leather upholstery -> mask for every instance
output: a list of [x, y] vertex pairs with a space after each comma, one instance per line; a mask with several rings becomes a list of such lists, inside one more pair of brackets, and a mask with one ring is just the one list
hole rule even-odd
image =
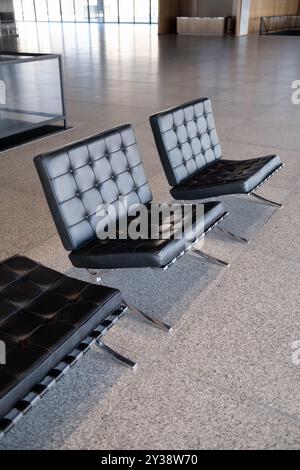
[[259, 185], [271, 174], [283, 164], [278, 154], [244, 161], [234, 161], [221, 159], [222, 153], [215, 127], [210, 100], [206, 97], [159, 113], [150, 117], [150, 121], [159, 154], [169, 183], [173, 187], [170, 192], [175, 199], [194, 200], [220, 196], [228, 194], [247, 194]]
[[[167, 265], [183, 251], [191, 238], [191, 231], [193, 230], [194, 239], [200, 237], [213, 224], [224, 215], [225, 212], [222, 204], [218, 202], [211, 202], [203, 205], [202, 216], [196, 215], [196, 205], [193, 205], [193, 224], [186, 230], [187, 226], [183, 211], [183, 206], [180, 206], [182, 214], [180, 221], [185, 230], [182, 237], [173, 236], [171, 240], [161, 238], [157, 239], [140, 239], [136, 240], [128, 239], [117, 239], [95, 240], [70, 254], [70, 258], [73, 265], [78, 267], [95, 268], [101, 269], [137, 267], [163, 267]], [[174, 226], [176, 219], [167, 218], [160, 221], [159, 229], [159, 234], [168, 228], [166, 225], [170, 226], [170, 233], [174, 236]], [[152, 205], [147, 205], [149, 213]], [[151, 224], [149, 220], [149, 233], [150, 235]], [[133, 218], [128, 221], [133, 222]]]
[[74, 144], [50, 154], [36, 157], [35, 162], [52, 214], [65, 249], [69, 251], [77, 249], [86, 243], [97, 238], [97, 231], [107, 225], [109, 216], [100, 219], [96, 213], [99, 206], [105, 204], [114, 204], [117, 209], [117, 204], [122, 197], [126, 196], [128, 207], [122, 206], [118, 217], [125, 216], [132, 206], [149, 203], [152, 199], [152, 194], [143, 167], [133, 130], [130, 125], [125, 125]]
[[232, 194], [247, 194], [250, 192], [282, 164], [280, 157], [276, 155], [275, 155], [240, 161], [234, 161], [222, 159], [207, 167], [200, 172], [195, 174], [181, 184], [172, 188], [171, 193], [174, 199], [182, 199], [193, 200]]
[[121, 293], [117, 290], [102, 286], [92, 285], [66, 276], [24, 257], [16, 256], [0, 262], [0, 340], [5, 342], [7, 351], [6, 365], [0, 365], [0, 419], [40, 381], [86, 337], [121, 304]]
[[[116, 239], [102, 239], [101, 234], [106, 232], [109, 220], [117, 222], [117, 226], [125, 220], [126, 226], [138, 218], [135, 214], [138, 207], [146, 206], [150, 214], [152, 194], [143, 167], [133, 131], [131, 125], [126, 125], [80, 142], [50, 154], [37, 157], [35, 163], [53, 216], [65, 248], [71, 252], [69, 256], [74, 266], [90, 268], [108, 268], [163, 267], [175, 258], [185, 249], [191, 230], [201, 237], [203, 230], [203, 217], [196, 215], [196, 206], [194, 210], [195, 218], [192, 225], [182, 237], [172, 240], [160, 239], [149, 239], [149, 236], [135, 240], [118, 233]], [[116, 207], [123, 195], [128, 197], [128, 208], [116, 213], [115, 218], [102, 217], [97, 210], [101, 204], [113, 203]], [[204, 206], [205, 226], [209, 226], [225, 214], [222, 204], [213, 202]], [[173, 221], [161, 222], [160, 230], [168, 223], [172, 225]], [[151, 222], [148, 215], [148, 224], [150, 229]]]
[[184, 105], [170, 109], [150, 117], [150, 121], [159, 153], [168, 181], [171, 186], [179, 184], [197, 172], [221, 157], [222, 153], [221, 148], [215, 126], [211, 103], [208, 97], [200, 100], [187, 103]]

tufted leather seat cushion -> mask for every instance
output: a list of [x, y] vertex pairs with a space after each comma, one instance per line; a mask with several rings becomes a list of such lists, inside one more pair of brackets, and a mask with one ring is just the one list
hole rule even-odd
[[[196, 205], [193, 205], [193, 223], [187, 228], [187, 220], [184, 214], [182, 205], [180, 206], [181, 212], [179, 223], [184, 227], [184, 231], [183, 236], [177, 238], [174, 232], [174, 226], [177, 222], [176, 218], [161, 218], [159, 227], [155, 230], [159, 230], [159, 234], [170, 227], [171, 239], [165, 239], [161, 236], [154, 239], [140, 239], [136, 240], [128, 239], [117, 239], [95, 240], [76, 251], [74, 251], [70, 254], [70, 258], [73, 265], [79, 267], [105, 269], [116, 268], [159, 267], [161, 268], [167, 265], [181, 253], [186, 249], [187, 244], [202, 236], [205, 231], [225, 214], [224, 208], [222, 204], [218, 202], [210, 202], [203, 205], [203, 209], [200, 216], [196, 212]], [[151, 224], [150, 215], [151, 205], [147, 205], [149, 213], [149, 225], [148, 233], [151, 234]], [[135, 219], [131, 218], [127, 222], [131, 222]]]
[[6, 344], [6, 365], [0, 365], [0, 419], [40, 381], [84, 339], [121, 304], [121, 293], [117, 290], [102, 286], [92, 285], [66, 276], [24, 257], [16, 256], [0, 262], [0, 340]]
[[274, 155], [241, 161], [236, 161], [221, 159], [208, 166], [200, 172], [195, 174], [191, 177], [179, 185], [172, 188], [171, 193], [175, 199], [201, 199], [229, 194], [247, 194], [250, 192], [282, 164], [279, 156]]
[[[76, 143], [50, 154], [39, 156], [34, 160], [54, 219], [65, 248], [70, 252], [70, 258], [74, 266], [79, 267], [106, 269], [112, 268], [163, 267], [179, 255], [184, 249], [192, 231], [197, 238], [203, 234], [203, 226], [208, 227], [225, 214], [222, 204], [214, 202], [204, 206], [204, 220], [194, 206], [194, 218], [192, 226], [186, 230], [183, 236], [168, 240], [161, 238], [141, 237], [137, 240], [133, 240], [127, 236], [103, 239], [102, 235], [114, 221], [118, 225], [125, 220], [126, 228], [136, 217], [136, 209], [142, 205], [148, 209], [148, 228], [153, 223], [150, 219], [152, 194], [143, 167], [133, 130], [130, 125], [125, 125], [90, 138], [82, 142]], [[121, 207], [115, 214], [105, 216], [98, 208], [111, 203], [116, 209], [121, 200]], [[163, 227], [170, 223], [171, 233], [173, 221], [163, 220], [156, 229], [161, 233]], [[127, 206], [123, 205], [124, 196], [128, 197]], [[185, 224], [184, 217], [180, 223]]]
[[242, 161], [223, 160], [221, 147], [217, 134], [210, 100], [205, 97], [159, 113], [149, 117], [157, 147], [169, 183], [172, 187], [171, 194], [176, 199], [191, 200], [214, 197], [222, 195], [240, 193], [245, 194], [251, 191], [277, 169], [281, 167], [282, 163], [279, 156], [275, 155]]

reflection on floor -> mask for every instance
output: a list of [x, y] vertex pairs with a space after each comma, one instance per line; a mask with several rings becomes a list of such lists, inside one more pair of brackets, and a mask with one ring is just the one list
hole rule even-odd
[[[0, 444], [0, 448], [53, 448], [124, 449], [147, 448], [163, 449], [208, 448], [300, 448], [300, 368], [292, 360], [292, 342], [300, 339], [299, 290], [300, 277], [299, 222], [300, 135], [299, 130], [300, 107], [291, 103], [292, 81], [299, 79], [299, 40], [293, 37], [203, 38], [195, 37], [157, 36], [156, 27], [124, 25], [94, 25], [20, 24], [20, 50], [63, 53], [67, 104], [73, 130], [38, 141], [0, 155], [0, 173], [1, 257], [17, 253], [24, 253], [65, 272], [87, 279], [86, 273], [72, 268], [54, 228], [32, 161], [33, 156], [124, 122], [132, 122], [135, 126], [146, 168], [157, 200], [169, 200], [168, 186], [157, 155], [148, 120], [152, 112], [201, 96], [211, 96], [225, 157], [239, 159], [278, 153], [288, 165], [261, 190], [261, 194], [278, 201], [285, 201], [285, 208], [279, 211], [244, 197], [227, 197], [222, 200], [231, 213], [226, 222], [227, 227], [254, 241], [248, 246], [235, 243], [212, 231], [205, 243], [205, 250], [216, 256], [231, 261], [231, 268], [227, 270], [203, 263], [193, 256], [185, 256], [166, 273], [146, 270], [116, 271], [103, 276], [107, 283], [121, 288], [132, 303], [175, 324], [174, 333], [168, 335], [128, 316], [111, 333], [108, 339], [112, 345], [140, 363], [136, 374], [117, 364], [102, 352], [94, 351], [83, 359]], [[12, 42], [5, 47], [16, 47]]]

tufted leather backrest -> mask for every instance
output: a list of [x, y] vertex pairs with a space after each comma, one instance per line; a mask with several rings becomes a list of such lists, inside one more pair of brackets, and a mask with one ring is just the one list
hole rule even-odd
[[150, 121], [157, 147], [168, 181], [171, 186], [177, 185], [222, 156], [221, 148], [215, 127], [210, 98], [202, 98], [161, 112], [150, 117]]
[[[111, 222], [129, 214], [131, 209], [139, 205], [149, 203], [152, 199], [152, 194], [144, 170], [133, 129], [130, 125], [124, 125], [73, 144], [51, 153], [36, 157], [34, 161], [53, 217], [64, 246], [68, 251], [72, 251], [95, 239], [101, 230], [105, 230], [109, 221]], [[107, 204], [115, 207], [115, 211], [101, 214], [99, 207], [105, 208]]]

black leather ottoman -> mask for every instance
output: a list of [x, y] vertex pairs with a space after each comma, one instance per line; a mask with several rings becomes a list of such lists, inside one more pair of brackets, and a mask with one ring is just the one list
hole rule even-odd
[[69, 277], [41, 265], [25, 257], [16, 256], [0, 262], [0, 338], [2, 350], [6, 349], [5, 359], [0, 366], [0, 434], [10, 429], [23, 413], [27, 411], [31, 406], [72, 364], [117, 321], [125, 311], [122, 301], [121, 294], [118, 290], [100, 285], [89, 284]]

